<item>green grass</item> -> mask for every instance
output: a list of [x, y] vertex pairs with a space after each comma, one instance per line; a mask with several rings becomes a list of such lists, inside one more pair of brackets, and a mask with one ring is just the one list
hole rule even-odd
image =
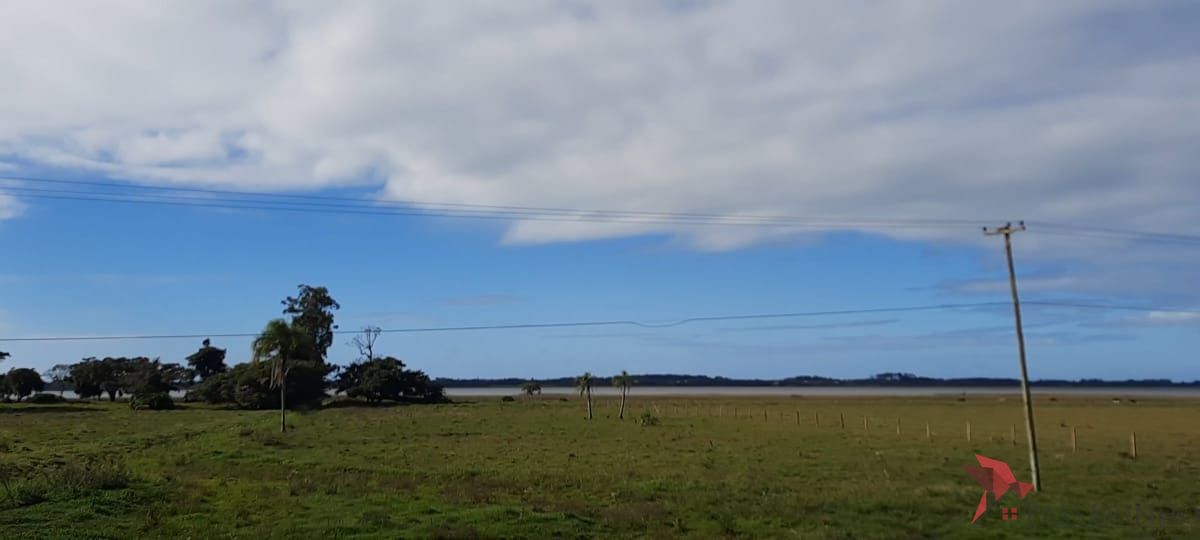
[[[596, 420], [585, 421], [579, 399], [486, 400], [448, 405], [332, 409], [288, 416], [294, 431], [280, 435], [275, 413], [222, 410], [192, 405], [174, 411], [132, 411], [125, 404], [0, 405], [0, 530], [5, 538], [431, 538], [549, 537], [984, 538], [1053, 537], [1176, 538], [1200, 537], [1200, 401], [1144, 399], [1136, 403], [1078, 399], [1038, 400], [1044, 490], [1021, 501], [1008, 495], [974, 525], [967, 524], [982, 490], [962, 471], [977, 452], [1009, 462], [1022, 481], [1029, 478], [1019, 399], [997, 397], [878, 399], [757, 398], [638, 399], [634, 390], [632, 418], [649, 409], [661, 422], [652, 426], [617, 420], [612, 399], [599, 401]], [[1001, 521], [1001, 506], [1019, 506], [1021, 520]], [[1127, 457], [1130, 431], [1138, 431], [1138, 459]], [[1070, 424], [1077, 426], [1079, 452], [1070, 449]], [[1008, 435], [1013, 424], [1020, 440], [1014, 445]], [[966, 421], [972, 423], [973, 441], [966, 441]], [[863, 432], [863, 414], [871, 421], [869, 434]]]

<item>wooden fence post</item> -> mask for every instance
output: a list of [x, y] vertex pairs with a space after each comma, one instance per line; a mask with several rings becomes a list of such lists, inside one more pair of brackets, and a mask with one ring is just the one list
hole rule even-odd
[[840, 428], [845, 430], [845, 426], [844, 413], [839, 413], [839, 420]]
[[1071, 446], [1072, 452], [1077, 452], [1077, 437], [1076, 428], [1073, 424], [1071, 427]]
[[1137, 459], [1137, 447], [1136, 432], [1131, 432], [1130, 445], [1130, 452], [1131, 458]]
[[896, 433], [898, 436], [901, 435], [902, 430], [901, 425], [901, 421], [899, 417], [897, 417], [896, 420]]
[[864, 433], [869, 433], [869, 429], [868, 418], [865, 414], [863, 417], [863, 421]]
[[927, 440], [931, 440], [932, 437], [929, 423], [928, 422], [925, 424], [925, 428], [926, 436]]
[[795, 421], [796, 419], [796, 425], [800, 425], [801, 421], [800, 420], [800, 411], [798, 410], [796, 410]]
[[1010, 424], [1010, 436], [1011, 444], [1015, 447], [1017, 442], [1016, 440], [1016, 436], [1015, 425]]
[[814, 412], [815, 418], [815, 424], [818, 429], [821, 425], [821, 416], [819, 412]]
[[970, 421], [966, 422], [966, 432], [967, 440], [970, 441], [972, 440], [972, 434]]

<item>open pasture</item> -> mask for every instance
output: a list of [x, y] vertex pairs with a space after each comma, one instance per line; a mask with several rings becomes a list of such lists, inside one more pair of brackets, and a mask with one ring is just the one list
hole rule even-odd
[[[0, 409], [0, 530], [6, 538], [420, 538], [559, 537], [982, 538], [1051, 537], [1176, 538], [1200, 536], [1200, 407], [1197, 400], [1078, 398], [1037, 396], [1044, 489], [1022, 500], [1008, 494], [973, 525], [968, 523], [983, 490], [962, 470], [979, 453], [1009, 462], [1020, 480], [1028, 480], [1028, 459], [1019, 396], [983, 396], [923, 398], [638, 398], [635, 389], [625, 421], [618, 421], [616, 399], [596, 400], [596, 418], [588, 421], [580, 398], [480, 399], [433, 406], [339, 407], [288, 415], [293, 432], [278, 434], [277, 413], [224, 410], [195, 405], [172, 411], [132, 411], [124, 404], [4, 405]], [[1019, 520], [1001, 520], [1001, 506], [1018, 506]], [[1131, 433], [1137, 435], [1137, 458], [1130, 456]], [[642, 414], [654, 415], [658, 425], [640, 424]]]

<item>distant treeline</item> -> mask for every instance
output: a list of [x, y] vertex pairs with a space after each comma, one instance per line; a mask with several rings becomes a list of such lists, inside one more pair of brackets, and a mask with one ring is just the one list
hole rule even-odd
[[[669, 374], [645, 374], [632, 376], [637, 385], [664, 387], [741, 387], [808, 386], [817, 387], [840, 386], [995, 387], [1019, 387], [1019, 378], [940, 378], [919, 376], [908, 373], [880, 373], [869, 378], [843, 379], [815, 376], [798, 376], [779, 379], [739, 379], [716, 376]], [[1040, 379], [1033, 382], [1033, 386], [1054, 387], [1193, 387], [1200, 386], [1200, 381], [1176, 382], [1169, 379], [1144, 379], [1110, 380], [1086, 378], [1077, 380], [1055, 379]], [[538, 379], [505, 378], [487, 379], [436, 378], [435, 383], [446, 388], [465, 387], [518, 387], [531, 380], [543, 386], [573, 387], [577, 383], [574, 377]], [[611, 377], [595, 377], [596, 386], [611, 385]]]

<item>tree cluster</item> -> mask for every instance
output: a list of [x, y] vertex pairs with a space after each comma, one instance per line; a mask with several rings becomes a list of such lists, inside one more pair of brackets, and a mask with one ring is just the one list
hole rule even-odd
[[151, 359], [144, 357], [108, 357], [101, 359], [91, 357], [70, 366], [67, 379], [74, 387], [75, 393], [82, 398], [102, 397], [106, 395], [111, 402], [124, 395], [135, 396], [158, 394], [167, 394], [171, 391], [185, 388], [191, 385], [195, 377], [194, 371], [174, 363], [163, 364], [157, 359]]
[[[230, 404], [243, 409], [281, 409], [281, 426], [286, 428], [284, 409], [319, 406], [331, 387], [349, 397], [376, 403], [383, 401], [436, 402], [444, 400], [443, 389], [421, 371], [407, 369], [402, 361], [391, 356], [375, 357], [375, 344], [381, 332], [377, 327], [367, 327], [349, 343], [360, 352], [360, 360], [340, 369], [326, 361], [335, 335], [334, 311], [341, 308], [325, 287], [299, 285], [297, 294], [282, 301], [284, 318], [271, 320], [253, 343], [250, 362], [228, 367], [225, 362], [228, 351], [214, 346], [207, 338], [196, 352], [186, 357], [186, 366], [143, 357], [87, 358], [75, 364], [59, 364], [46, 371], [45, 378], [60, 388], [70, 385], [80, 398], [108, 398], [111, 402], [129, 395], [131, 407], [153, 409], [172, 408], [169, 392], [186, 388], [188, 398], [219, 404]], [[14, 395], [21, 399], [44, 388], [43, 376], [30, 369], [20, 368], [0, 376], [0, 392], [3, 396]], [[0, 353], [0, 360], [8, 357], [8, 353]]]

